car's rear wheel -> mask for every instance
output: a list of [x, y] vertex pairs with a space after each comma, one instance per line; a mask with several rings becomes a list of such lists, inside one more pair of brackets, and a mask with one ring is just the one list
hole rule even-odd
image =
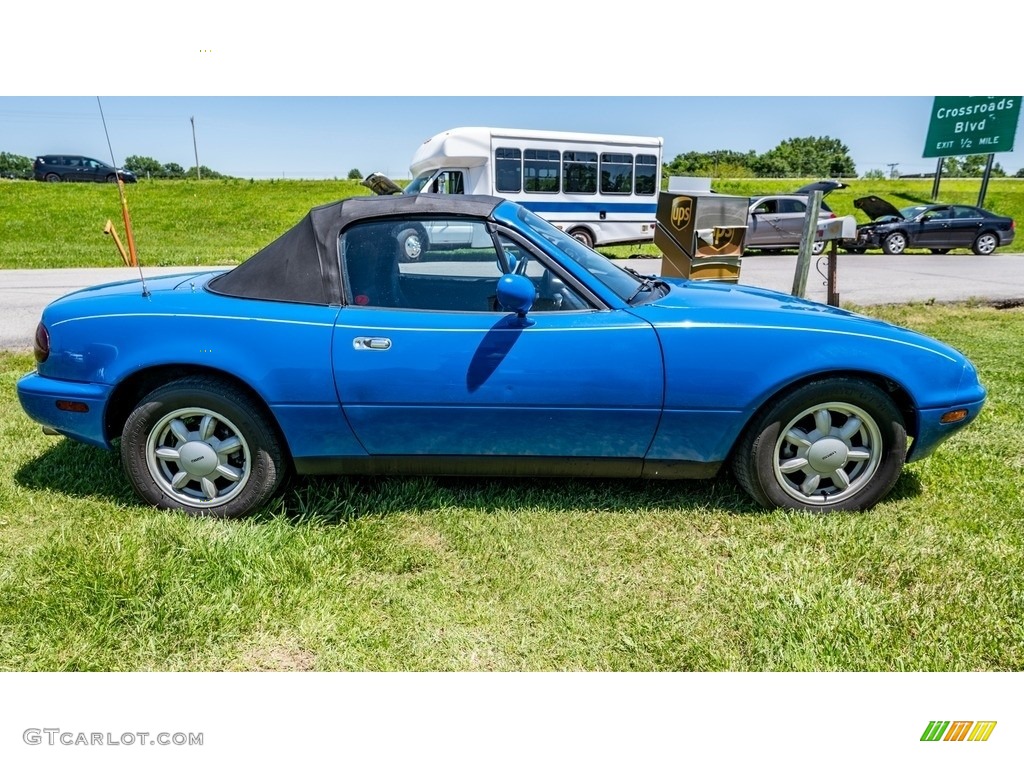
[[593, 248], [594, 244], [594, 239], [592, 235], [588, 230], [582, 228], [578, 228], [571, 231], [570, 235], [577, 240], [589, 248]]
[[898, 478], [905, 460], [907, 438], [902, 416], [890, 397], [873, 384], [858, 379], [836, 378], [809, 383], [786, 395], [769, 406], [751, 423], [739, 443], [733, 457], [733, 471], [740, 485], [761, 505], [821, 512], [868, 509], [889, 492]]
[[51, 173], [46, 174], [44, 178], [46, 182], [50, 182], [52, 183], [59, 182], [63, 179], [56, 173]]
[[283, 478], [286, 466], [281, 444], [261, 405], [242, 389], [212, 377], [196, 376], [171, 382], [155, 390], [142, 400], [128, 417], [121, 439], [122, 461], [131, 484], [144, 500], [160, 508], [179, 510], [194, 516], [234, 518], [249, 514], [273, 495]]
[[906, 250], [907, 244], [907, 240], [906, 235], [901, 232], [893, 232], [884, 239], [882, 244], [884, 253], [891, 255], [897, 255], [901, 254]]
[[943, 255], [949, 253], [951, 249], [949, 248], [933, 248], [929, 249], [932, 254]]
[[998, 238], [993, 232], [986, 232], [979, 235], [975, 240], [972, 246], [972, 251], [977, 255], [988, 255], [994, 252], [998, 244]]
[[397, 236], [397, 240], [399, 244], [399, 255], [400, 261], [408, 263], [420, 261], [427, 246], [427, 242], [426, 233], [417, 227], [407, 227], [399, 232]]

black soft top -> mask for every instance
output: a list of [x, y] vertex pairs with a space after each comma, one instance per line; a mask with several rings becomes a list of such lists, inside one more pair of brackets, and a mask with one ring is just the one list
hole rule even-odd
[[208, 289], [215, 293], [235, 297], [312, 304], [340, 304], [342, 300], [338, 240], [341, 232], [357, 221], [386, 217], [423, 217], [468, 216], [487, 218], [502, 199], [488, 196], [421, 194], [380, 197], [355, 197], [315, 207], [292, 228], [238, 266], [209, 282]]

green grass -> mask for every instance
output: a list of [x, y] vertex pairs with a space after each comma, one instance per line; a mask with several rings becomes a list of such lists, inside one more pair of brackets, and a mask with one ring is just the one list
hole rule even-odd
[[[252, 181], [235, 179], [203, 181], [146, 181], [125, 187], [138, 253], [143, 264], [150, 266], [202, 266], [239, 264], [295, 224], [314, 206], [371, 192], [354, 181]], [[119, 194], [114, 184], [46, 184], [28, 181], [0, 183], [0, 210], [5, 211], [0, 224], [0, 268], [48, 268], [124, 266], [112, 240], [102, 229], [109, 218], [127, 248]]]
[[28, 356], [0, 354], [0, 591], [0, 670], [1023, 670], [1024, 666], [1024, 506], [1019, 482], [1024, 470], [1024, 376], [1019, 341], [1024, 332], [1024, 310], [969, 305], [872, 308], [870, 312], [950, 341], [973, 357], [990, 392], [990, 404], [975, 423], [924, 461], [908, 466], [891, 496], [868, 513], [819, 516], [756, 509], [729, 479], [686, 483], [437, 479], [321, 479], [298, 481], [257, 517], [238, 523], [197, 520], [150, 510], [133, 496], [113, 454], [42, 434], [17, 407], [13, 384], [32, 364]]
[[[255, 181], [234, 179], [198, 181], [145, 181], [125, 187], [138, 249], [143, 264], [151, 266], [206, 266], [238, 264], [291, 227], [313, 206], [351, 196], [370, 193], [356, 181]], [[0, 181], [0, 268], [44, 268], [122, 266], [111, 238], [101, 233], [107, 218], [113, 221], [123, 241], [124, 231], [119, 197], [113, 184], [45, 184], [29, 181]], [[931, 180], [853, 181], [850, 188], [829, 194], [828, 203], [838, 215], [857, 215], [859, 221], [866, 221], [864, 214], [853, 209], [853, 199], [869, 194], [883, 196], [898, 206], [930, 201]], [[990, 184], [986, 206], [1024, 222], [1024, 179], [993, 179]], [[782, 179], [742, 180], [724, 179], [715, 181], [714, 188], [720, 193], [744, 195], [792, 191], [806, 180]], [[975, 204], [981, 181], [951, 179], [942, 181], [941, 198], [946, 202]], [[640, 246], [617, 246], [599, 249], [612, 257], [661, 255], [652, 243]]]

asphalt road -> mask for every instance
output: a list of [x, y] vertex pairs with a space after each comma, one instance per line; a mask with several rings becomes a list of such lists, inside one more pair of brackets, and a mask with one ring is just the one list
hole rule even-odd
[[[905, 254], [900, 256], [839, 254], [837, 283], [841, 302], [865, 306], [920, 301], [952, 302], [974, 299], [986, 301], [1024, 301], [1024, 254], [1003, 254], [990, 256]], [[51, 301], [71, 291], [96, 284], [138, 278], [138, 269], [113, 268], [44, 270], [0, 270], [0, 349], [29, 350], [41, 310]], [[797, 257], [793, 255], [744, 256], [739, 282], [789, 293], [792, 287]], [[824, 303], [827, 299], [825, 278], [814, 269], [819, 260], [813, 258], [805, 296]], [[661, 259], [631, 259], [620, 263], [631, 267], [643, 274], [660, 274]], [[191, 270], [181, 267], [145, 268], [146, 275], [184, 274]]]

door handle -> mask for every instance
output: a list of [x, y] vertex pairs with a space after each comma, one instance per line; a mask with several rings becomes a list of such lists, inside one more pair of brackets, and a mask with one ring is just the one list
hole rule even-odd
[[356, 337], [353, 341], [353, 348], [356, 350], [369, 350], [384, 351], [390, 349], [392, 343], [390, 339], [382, 337]]

